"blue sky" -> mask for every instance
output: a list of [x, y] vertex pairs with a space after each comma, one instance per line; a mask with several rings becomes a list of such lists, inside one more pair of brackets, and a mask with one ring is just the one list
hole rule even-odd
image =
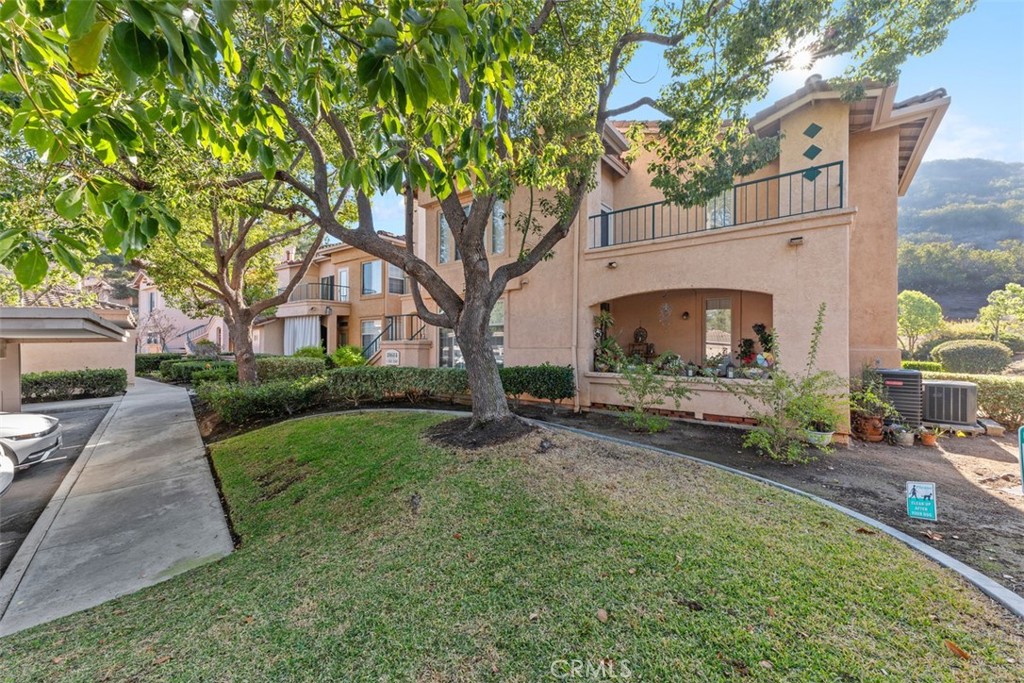
[[[924, 159], [978, 157], [1024, 163], [1024, 0], [980, 0], [976, 9], [951, 25], [947, 39], [940, 48], [929, 54], [909, 59], [903, 67], [896, 100], [944, 87], [952, 99], [952, 103]], [[629, 65], [628, 72], [634, 81], [622, 79], [613, 96], [612, 107], [626, 104], [646, 95], [655, 96], [669, 76], [660, 49], [646, 45]], [[818, 73], [827, 78], [841, 72], [844, 65], [840, 60], [826, 60], [807, 71], [782, 74], [776, 79], [766, 99], [751, 106], [747, 113], [752, 114], [800, 87], [810, 74]], [[375, 221], [378, 229], [402, 233], [403, 217], [401, 198], [392, 195], [377, 198], [374, 204]], [[631, 118], [647, 119], [660, 117], [653, 109], [641, 109], [630, 114]]]

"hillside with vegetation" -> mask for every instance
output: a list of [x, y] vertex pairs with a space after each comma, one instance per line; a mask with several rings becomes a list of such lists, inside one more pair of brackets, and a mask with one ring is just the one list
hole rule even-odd
[[932, 160], [921, 165], [908, 192], [899, 202], [899, 236], [915, 242], [938, 242], [951, 241], [957, 244], [970, 244], [980, 248], [993, 249], [999, 247], [999, 242], [1010, 239], [1024, 239], [1024, 163], [1012, 163], [983, 159]]
[[982, 159], [933, 160], [922, 164], [909, 191], [899, 204], [899, 284], [901, 290], [916, 290], [926, 293], [941, 304], [948, 319], [973, 319], [985, 304], [988, 293], [1004, 287], [1008, 282], [1024, 282], [1024, 164]]

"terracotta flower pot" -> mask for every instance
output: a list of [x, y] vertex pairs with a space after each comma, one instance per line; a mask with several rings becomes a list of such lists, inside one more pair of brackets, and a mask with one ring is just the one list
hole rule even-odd
[[867, 442], [877, 443], [883, 441], [883, 419], [880, 417], [860, 415], [856, 415], [853, 419], [853, 432], [856, 437]]
[[926, 446], [933, 447], [937, 446], [937, 442], [938, 436], [935, 434], [927, 432], [921, 433], [921, 439], [922, 445]]

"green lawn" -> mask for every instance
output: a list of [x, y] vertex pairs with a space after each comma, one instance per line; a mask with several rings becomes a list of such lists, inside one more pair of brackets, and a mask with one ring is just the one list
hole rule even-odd
[[[276, 425], [214, 445], [213, 454], [242, 544], [231, 557], [92, 610], [0, 640], [0, 677], [4, 680], [349, 681], [554, 680], [568, 671], [562, 660], [612, 664], [617, 675], [645, 681], [718, 680], [828, 681], [905, 680], [1019, 681], [1024, 660], [1024, 628], [973, 589], [886, 537], [858, 532], [859, 523], [798, 497], [697, 465], [566, 435], [547, 435], [559, 447], [537, 454], [540, 435], [474, 453], [455, 453], [427, 445], [418, 434], [440, 416], [380, 413], [310, 418]], [[964, 662], [943, 644], [951, 640], [973, 656]], [[413, 493], [421, 495], [418, 514], [410, 509]]]

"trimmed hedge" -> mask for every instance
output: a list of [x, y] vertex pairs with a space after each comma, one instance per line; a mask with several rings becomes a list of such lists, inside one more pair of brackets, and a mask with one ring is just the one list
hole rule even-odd
[[231, 361], [206, 360], [187, 360], [185, 361], [173, 362], [166, 366], [166, 373], [164, 364], [161, 364], [161, 375], [166, 378], [178, 382], [189, 383], [193, 382], [193, 375], [199, 372], [226, 369], [237, 374], [237, 365]]
[[916, 361], [904, 360], [902, 363], [902, 369], [925, 371], [936, 372], [943, 372], [943, 367], [941, 363], [932, 361]]
[[576, 393], [575, 378], [572, 366], [554, 366], [546, 363], [539, 366], [517, 366], [500, 368], [501, 378], [506, 395], [514, 397], [518, 406], [521, 396], [528, 395], [538, 399], [551, 401], [553, 411], [557, 401], [572, 398]]
[[932, 354], [933, 360], [938, 361], [946, 371], [954, 373], [982, 374], [1002, 372], [1010, 363], [1013, 355], [1011, 349], [1005, 345], [998, 342], [983, 340], [958, 340], [943, 343], [933, 349]]
[[978, 385], [978, 400], [980, 409], [991, 418], [1008, 429], [1016, 429], [1024, 424], [1024, 377], [1007, 376], [926, 372], [921, 374], [925, 380], [947, 380], [971, 382]]
[[52, 371], [24, 374], [21, 379], [22, 391], [22, 400], [27, 403], [46, 401], [57, 401], [114, 396], [125, 392], [127, 388], [127, 371], [122, 368], [108, 368], [65, 371]]
[[135, 359], [135, 373], [148, 373], [160, 371], [161, 362], [169, 360], [180, 360], [184, 358], [181, 353], [168, 352], [164, 353], [136, 354]]
[[329, 400], [357, 406], [361, 403], [396, 399], [414, 402], [432, 397], [444, 398], [451, 401], [457, 396], [469, 394], [468, 375], [464, 369], [379, 366], [357, 366], [328, 371], [326, 391]]
[[252, 422], [256, 420], [286, 417], [310, 408], [322, 400], [325, 381], [323, 377], [313, 377], [297, 380], [278, 380], [257, 384], [242, 385], [217, 382], [201, 384], [197, 389], [198, 397], [212, 407], [227, 424], [238, 425]]
[[1024, 353], [1024, 335], [1020, 335], [1009, 333], [1001, 333], [999, 338], [997, 341], [1006, 345], [1012, 350], [1014, 354]]
[[257, 376], [260, 382], [266, 382], [283, 379], [297, 379], [324, 374], [326, 368], [325, 356], [314, 358], [290, 356], [262, 356], [256, 358]]
[[[296, 380], [273, 380], [253, 385], [232, 385], [215, 379], [213, 370], [192, 375], [198, 395], [229, 424], [242, 424], [256, 420], [290, 415], [317, 405], [341, 404], [355, 406], [365, 403], [388, 401], [416, 402], [430, 397], [451, 400], [469, 393], [468, 374], [464, 369], [362, 366], [331, 370], [322, 376], [301, 378]], [[501, 374], [506, 394], [517, 397], [524, 395], [551, 401], [553, 408], [556, 401], [571, 398], [576, 392], [572, 368], [546, 365], [502, 368]]]

